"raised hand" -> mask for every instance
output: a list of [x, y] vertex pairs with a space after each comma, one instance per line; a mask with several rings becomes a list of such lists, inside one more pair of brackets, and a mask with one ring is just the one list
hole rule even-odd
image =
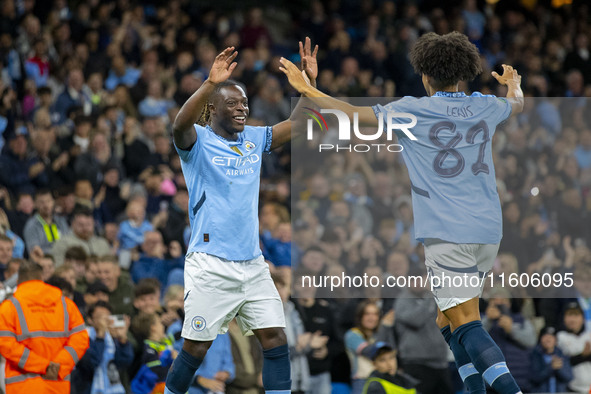
[[299, 52], [301, 60], [301, 69], [306, 72], [307, 76], [310, 80], [315, 81], [318, 75], [318, 68], [317, 59], [318, 45], [315, 45], [313, 53], [311, 47], [311, 41], [309, 37], [305, 37], [305, 43], [299, 42]]
[[503, 75], [499, 75], [499, 74], [493, 70], [492, 75], [500, 84], [505, 85], [512, 85], [519, 86], [521, 82], [521, 76], [517, 72], [512, 66], [503, 64]]
[[303, 93], [306, 88], [311, 85], [305, 71], [300, 70], [290, 61], [284, 58], [280, 58], [280, 63], [284, 66], [279, 68], [288, 78], [290, 85], [299, 92]]
[[215, 83], [219, 83], [224, 81], [228, 79], [237, 65], [237, 63], [232, 61], [236, 58], [238, 52], [234, 51], [234, 47], [229, 47], [217, 55], [213, 64], [208, 78], [211, 82]]

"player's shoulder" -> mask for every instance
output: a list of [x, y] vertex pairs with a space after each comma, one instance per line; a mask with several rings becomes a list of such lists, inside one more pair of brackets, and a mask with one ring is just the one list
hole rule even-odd
[[398, 111], [404, 108], [412, 107], [413, 105], [417, 103], [417, 101], [421, 99], [413, 96], [403, 96], [403, 97], [396, 99], [393, 100], [383, 106], [386, 110], [398, 110]]
[[266, 135], [272, 133], [272, 126], [256, 126], [246, 125], [242, 134], [245, 141], [250, 141], [258, 144], [259, 143], [264, 145], [264, 142], [268, 136]]

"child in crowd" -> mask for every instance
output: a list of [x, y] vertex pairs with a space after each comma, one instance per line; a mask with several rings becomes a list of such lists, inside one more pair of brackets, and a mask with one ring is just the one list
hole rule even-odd
[[419, 383], [416, 379], [399, 371], [396, 356], [396, 351], [389, 345], [385, 342], [379, 341], [365, 348], [362, 352], [365, 356], [371, 359], [375, 368], [366, 381], [363, 390], [363, 394], [416, 394], [416, 390], [414, 387]]
[[149, 221], [145, 219], [146, 215], [146, 211], [144, 203], [140, 200], [134, 198], [127, 206], [126, 212], [128, 219], [121, 223], [118, 235], [118, 241], [119, 239], [121, 249], [132, 249], [142, 244], [144, 240], [144, 233], [147, 231], [153, 231], [153, 226]]
[[152, 313], [140, 312], [132, 321], [132, 329], [138, 340], [143, 340], [144, 347], [141, 359], [141, 366], [131, 383], [131, 389], [134, 394], [163, 394], [166, 377], [168, 370], [178, 353], [173, 347], [173, 338], [166, 335], [164, 325], [159, 315]]

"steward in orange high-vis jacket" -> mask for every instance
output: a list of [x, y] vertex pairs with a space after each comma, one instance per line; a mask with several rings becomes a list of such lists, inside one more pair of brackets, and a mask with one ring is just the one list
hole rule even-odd
[[41, 281], [42, 269], [38, 264], [27, 261], [20, 264], [18, 275], [18, 285], [14, 295], [3, 302], [0, 306], [0, 353], [6, 360], [5, 374], [6, 394], [21, 394], [70, 393], [70, 374], [76, 364], [86, 351], [89, 345], [89, 339], [82, 316], [74, 303], [62, 295], [62, 291]]

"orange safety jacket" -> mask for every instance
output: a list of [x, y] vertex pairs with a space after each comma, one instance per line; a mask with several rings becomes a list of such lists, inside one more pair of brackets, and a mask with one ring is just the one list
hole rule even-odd
[[[38, 280], [22, 282], [14, 294], [0, 305], [0, 353], [6, 360], [5, 372], [6, 394], [70, 393], [70, 374], [76, 364], [86, 351], [89, 345], [89, 339], [82, 316], [74, 303], [69, 299], [63, 296], [61, 290]], [[48, 380], [42, 379], [51, 360], [60, 365], [58, 380]]]

